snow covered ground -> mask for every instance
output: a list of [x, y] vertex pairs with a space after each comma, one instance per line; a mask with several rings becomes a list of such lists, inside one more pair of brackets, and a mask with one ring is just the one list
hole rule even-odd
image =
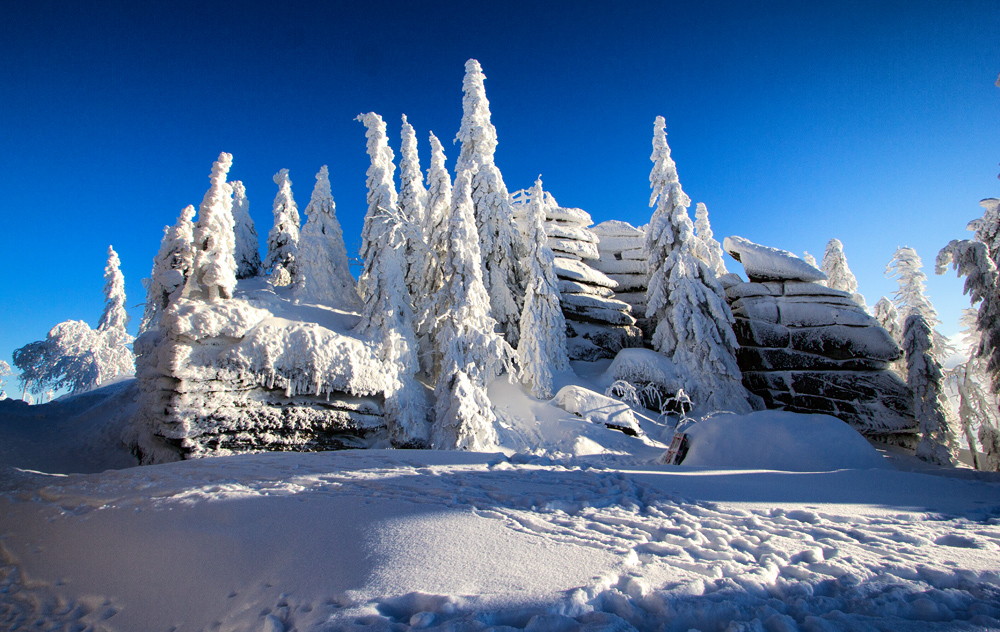
[[[1000, 630], [1000, 479], [980, 474], [963, 478], [933, 467], [915, 473], [907, 456], [878, 452], [841, 421], [772, 411], [742, 417], [719, 415], [691, 426], [692, 452], [681, 467], [660, 464], [669, 427], [635, 412], [642, 433], [633, 437], [590, 420], [607, 419], [576, 398], [573, 405], [585, 418], [526, 396], [521, 388], [500, 379], [489, 388], [501, 422], [502, 453], [373, 450], [318, 453], [265, 453], [138, 467], [114, 440], [127, 413], [130, 382], [30, 410], [7, 403], [0, 412], [0, 629], [133, 630], [534, 630]], [[604, 363], [577, 364], [555, 387], [574, 385], [602, 392]]]

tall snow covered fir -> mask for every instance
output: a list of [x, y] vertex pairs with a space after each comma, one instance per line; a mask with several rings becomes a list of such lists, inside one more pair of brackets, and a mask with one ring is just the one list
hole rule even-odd
[[905, 319], [903, 344], [908, 372], [908, 384], [914, 395], [914, 413], [918, 423], [921, 438], [916, 450], [916, 456], [929, 462], [952, 466], [957, 463], [951, 449], [956, 443], [953, 431], [949, 426], [945, 412], [943, 377], [940, 363], [932, 356], [932, 331], [924, 316], [915, 310]]
[[548, 245], [548, 237], [545, 230], [546, 209], [544, 193], [540, 177], [531, 190], [526, 219], [527, 231], [526, 237], [527, 257], [524, 263], [526, 274], [527, 286], [521, 320], [521, 335], [517, 350], [517, 357], [522, 373], [522, 381], [537, 399], [550, 399], [553, 395], [553, 371], [565, 371], [570, 368], [567, 350], [566, 324], [561, 307], [556, 275], [554, 269], [554, 256]]
[[696, 206], [696, 221], [694, 225], [695, 234], [704, 246], [704, 251], [701, 257], [709, 266], [718, 278], [728, 273], [725, 265], [723, 250], [720, 243], [714, 239], [714, 234], [711, 228], [706, 204], [699, 202]]
[[261, 263], [259, 251], [259, 238], [253, 221], [249, 213], [249, 204], [243, 183], [237, 180], [230, 183], [233, 190], [233, 212], [235, 240], [235, 257], [237, 265], [237, 279], [244, 279], [258, 276], [261, 272]]
[[[426, 207], [428, 195], [420, 167], [417, 143], [414, 128], [408, 122], [405, 113], [402, 117], [400, 158], [400, 174], [399, 209], [408, 222], [416, 231], [416, 237], [408, 241], [406, 257], [406, 277], [408, 286], [415, 289], [419, 286], [424, 261], [427, 257], [426, 244], [427, 238], [425, 221]], [[416, 294], [413, 299], [418, 313], [426, 299], [424, 295]]]
[[305, 210], [307, 221], [301, 232], [298, 242], [296, 264], [303, 284], [296, 290], [299, 296], [327, 305], [340, 306], [356, 306], [360, 303], [354, 278], [351, 274], [341, 226], [337, 218], [329, 180], [328, 166], [324, 165], [316, 175], [316, 183], [309, 203]]
[[843, 249], [843, 244], [835, 237], [828, 242], [823, 259], [821, 269], [827, 276], [826, 285], [830, 288], [850, 293], [854, 302], [867, 311], [867, 304], [864, 297], [858, 291], [858, 284], [855, 276], [849, 268]]
[[481, 256], [476, 231], [471, 194], [472, 173], [466, 169], [458, 173], [452, 194], [452, 204], [446, 224], [448, 239], [441, 265], [444, 284], [436, 294], [433, 302], [443, 308], [434, 340], [440, 368], [435, 387], [436, 403], [432, 443], [435, 448], [486, 451], [494, 448], [497, 442], [495, 418], [486, 388], [490, 380], [505, 371], [511, 376], [515, 376], [514, 349], [495, 331], [496, 321], [490, 315], [490, 301], [483, 282]]
[[955, 351], [946, 338], [935, 329], [940, 323], [937, 313], [926, 294], [925, 289], [926, 276], [922, 271], [922, 261], [914, 249], [909, 247], [900, 247], [895, 252], [886, 269], [886, 277], [898, 279], [899, 289], [894, 295], [894, 302], [903, 324], [911, 314], [920, 314], [931, 328], [933, 345], [932, 353], [941, 364]]
[[695, 255], [695, 239], [688, 209], [691, 200], [682, 190], [666, 138], [664, 118], [657, 116], [654, 126], [650, 206], [656, 208], [646, 234], [646, 249], [649, 254], [649, 280], [646, 315], [656, 324], [651, 343], [655, 349], [667, 356], [684, 376], [684, 389], [697, 407], [705, 406], [709, 410], [749, 412], [748, 395], [742, 384], [742, 376], [735, 357], [736, 339], [732, 329], [734, 318], [723, 297], [724, 293], [713, 271]]
[[367, 172], [368, 204], [362, 235], [362, 255], [364, 267], [359, 283], [363, 303], [362, 316], [356, 330], [360, 334], [369, 336], [377, 342], [381, 359], [390, 373], [385, 394], [385, 415], [392, 443], [399, 447], [423, 446], [428, 439], [427, 405], [422, 386], [414, 378], [419, 366], [411, 297], [405, 281], [407, 234], [407, 220], [397, 209], [395, 186], [393, 180], [393, 154], [387, 143], [385, 124], [379, 114], [369, 113], [357, 117], [366, 127], [367, 150], [372, 162]]
[[288, 176], [288, 169], [281, 169], [272, 177], [279, 189], [273, 203], [274, 224], [269, 232], [267, 242], [267, 253], [263, 270], [268, 273], [272, 284], [276, 286], [285, 286], [295, 283], [299, 280], [297, 264], [300, 221], [297, 206], [292, 195], [292, 183]]
[[198, 218], [193, 231], [194, 259], [191, 272], [185, 287], [184, 296], [189, 298], [196, 296], [210, 302], [231, 298], [236, 284], [236, 272], [234, 226], [232, 211], [232, 190], [225, 180], [232, 164], [232, 155], [222, 152], [214, 164], [210, 177], [211, 184], [199, 208]]
[[120, 260], [113, 247], [109, 245], [107, 262], [104, 275], [105, 283], [104, 290], [105, 306], [96, 331], [104, 338], [103, 345], [97, 345], [102, 355], [100, 381], [106, 381], [120, 375], [130, 375], [135, 373], [134, 355], [129, 347], [135, 339], [126, 331], [130, 318], [125, 308], [126, 300], [124, 278], [120, 270]]
[[447, 223], [451, 211], [452, 197], [452, 181], [445, 165], [446, 158], [440, 140], [430, 132], [431, 160], [427, 178], [428, 192], [423, 233], [427, 241], [428, 256], [423, 260], [417, 293], [425, 298], [418, 305], [418, 331], [421, 341], [421, 365], [427, 372], [436, 374], [440, 367], [435, 367], [434, 341], [439, 324], [449, 307], [441, 291], [445, 282], [442, 263], [447, 256], [449, 233]]
[[171, 302], [179, 298], [192, 269], [194, 257], [193, 238], [195, 208], [190, 205], [183, 209], [175, 224], [165, 228], [159, 251], [155, 256], [150, 278], [143, 281], [147, 294], [143, 317], [139, 329], [139, 334], [157, 328], [163, 313]]
[[506, 339], [512, 345], [516, 345], [519, 337], [519, 320], [524, 297], [524, 283], [519, 262], [524, 259], [524, 248], [515, 221], [508, 191], [501, 174], [493, 161], [498, 139], [493, 125], [484, 86], [485, 77], [478, 61], [471, 59], [466, 62], [466, 72], [463, 85], [463, 118], [456, 140], [461, 142], [461, 150], [455, 166], [456, 174], [469, 169], [471, 176], [471, 192], [483, 263], [483, 282], [490, 297], [492, 316], [497, 320]]

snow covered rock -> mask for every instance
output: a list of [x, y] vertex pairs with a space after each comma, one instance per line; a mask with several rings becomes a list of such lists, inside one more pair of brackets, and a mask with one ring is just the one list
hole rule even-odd
[[383, 402], [388, 373], [371, 342], [350, 335], [346, 327], [335, 329], [305, 320], [309, 307], [284, 319], [273, 314], [293, 308], [273, 294], [269, 300], [255, 293], [252, 304], [240, 297], [214, 303], [181, 299], [168, 308], [158, 329], [147, 332], [136, 341], [140, 410], [126, 436], [145, 464], [262, 450], [327, 450], [388, 444]]
[[[773, 255], [772, 250], [741, 240], [737, 244], [751, 265], [748, 273], [754, 281], [730, 284], [725, 293], [735, 318], [734, 332], [739, 343], [737, 358], [746, 388], [761, 397], [769, 408], [782, 408], [796, 412], [829, 414], [844, 420], [865, 436], [893, 443], [909, 444], [914, 436], [915, 424], [911, 397], [905, 384], [887, 369], [902, 354], [892, 337], [846, 292], [803, 280], [804, 272], [797, 258]], [[766, 268], [770, 276], [765, 280], [760, 271]], [[732, 238], [726, 240], [727, 250], [734, 245]], [[770, 257], [761, 263], [761, 251]]]
[[731, 236], [724, 239], [723, 247], [729, 254], [742, 263], [750, 281], [795, 280], [808, 282], [826, 280], [826, 275], [819, 269], [809, 264], [792, 253], [784, 250], [760, 245], [738, 236]]
[[620, 401], [578, 386], [570, 385], [559, 390], [552, 401], [558, 407], [591, 421], [633, 436], [638, 435], [641, 431], [637, 422], [629, 406]]
[[[562, 307], [567, 326], [567, 342], [570, 359], [589, 361], [612, 357], [623, 348], [642, 345], [642, 331], [636, 327], [636, 316], [630, 303], [615, 299], [614, 290], [616, 282], [603, 273], [598, 265], [600, 242], [598, 235], [588, 228], [592, 222], [590, 215], [581, 209], [560, 207], [551, 193], [543, 192], [545, 211], [545, 232], [548, 237], [547, 244], [555, 256], [553, 264]], [[522, 235], [527, 231], [525, 218], [532, 197], [530, 191], [522, 190], [511, 195], [511, 201]], [[631, 260], [627, 263], [634, 268], [642, 266], [644, 262]]]
[[629, 304], [638, 326], [644, 333], [644, 337], [648, 339], [652, 332], [645, 316], [646, 306], [646, 292], [649, 280], [648, 265], [648, 254], [645, 249], [645, 232], [643, 228], [636, 228], [625, 222], [616, 220], [608, 220], [591, 228], [600, 239], [598, 246], [600, 258], [591, 264], [618, 283], [615, 298]]

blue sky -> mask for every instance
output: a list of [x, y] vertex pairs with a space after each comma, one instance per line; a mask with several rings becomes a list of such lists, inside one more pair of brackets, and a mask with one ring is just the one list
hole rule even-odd
[[[933, 275], [933, 256], [949, 239], [966, 237], [965, 224], [981, 214], [979, 199], [1000, 195], [1000, 90], [993, 85], [1000, 70], [1000, 7], [994, 2], [636, 2], [620, 8], [607, 2], [405, 3], [184, 3], [84, 3], [7, 0], [0, 28], [0, 206], [5, 228], [0, 238], [9, 265], [0, 310], [0, 359], [69, 318], [96, 324], [102, 309], [103, 266], [108, 243], [121, 254], [130, 305], [139, 304], [164, 225], [173, 223], [183, 206], [201, 202], [212, 162], [221, 150], [234, 153], [231, 179], [243, 179], [261, 238], [272, 224], [273, 173], [289, 167], [296, 200], [305, 207], [320, 165], [329, 164], [332, 188], [349, 249], [358, 242], [365, 205], [365, 137], [356, 114], [373, 110], [386, 118], [395, 150], [403, 112], [417, 129], [424, 169], [430, 159], [426, 136], [431, 129], [444, 141], [451, 167], [459, 149], [449, 143], [460, 127], [463, 64], [470, 56], [481, 61], [500, 143], [495, 157], [511, 191], [530, 186], [538, 174], [562, 205], [584, 207], [594, 218], [646, 223], [653, 119], [663, 114], [682, 184], [693, 200], [707, 203], [716, 237], [738, 234], [763, 244], [821, 256], [828, 239], [838, 237], [870, 305], [895, 288], [882, 271], [897, 246], [914, 246], [925, 261], [930, 297], [943, 318], [942, 332], [954, 334], [960, 309], [968, 305], [957, 277]], [[133, 332], [142, 308], [134, 308]]]

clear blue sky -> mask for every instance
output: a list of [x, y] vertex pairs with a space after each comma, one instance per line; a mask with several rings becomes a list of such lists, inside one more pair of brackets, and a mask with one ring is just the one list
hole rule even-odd
[[[431, 129], [445, 142], [451, 166], [459, 148], [448, 143], [460, 127], [463, 65], [470, 56], [481, 61], [500, 143], [496, 158], [511, 191], [530, 186], [538, 173], [561, 204], [587, 209], [596, 221], [618, 218], [640, 225], [648, 221], [648, 174], [654, 116], [663, 114], [682, 184], [693, 200], [706, 202], [717, 237], [738, 234], [760, 243], [821, 257], [827, 240], [839, 238], [870, 305], [895, 287], [882, 273], [896, 246], [912, 245], [925, 260], [930, 295], [949, 334], [956, 333], [959, 310], [967, 305], [958, 278], [933, 276], [933, 258], [949, 239], [966, 237], [965, 223], [981, 214], [979, 199], [1000, 195], [1000, 88], [1000, 6], [995, 2], [660, 2], [470, 3], [213, 3], [61, 2], [6, 0], [0, 27], [0, 176], [3, 229], [0, 238], [8, 266], [0, 306], [0, 359], [69, 318], [96, 324], [102, 309], [103, 264], [108, 243], [121, 254], [130, 305], [144, 301], [140, 278], [148, 276], [164, 225], [173, 223], [183, 206], [201, 202], [212, 162], [221, 150], [234, 153], [231, 178], [244, 180], [261, 239], [272, 225], [273, 172], [289, 167], [299, 207], [306, 206], [319, 167], [326, 163], [349, 249], [358, 242], [365, 205], [365, 137], [355, 115], [374, 110], [386, 118], [396, 150], [402, 112], [417, 129], [424, 169], [429, 159], [426, 135]], [[142, 308], [132, 309], [134, 331]]]

